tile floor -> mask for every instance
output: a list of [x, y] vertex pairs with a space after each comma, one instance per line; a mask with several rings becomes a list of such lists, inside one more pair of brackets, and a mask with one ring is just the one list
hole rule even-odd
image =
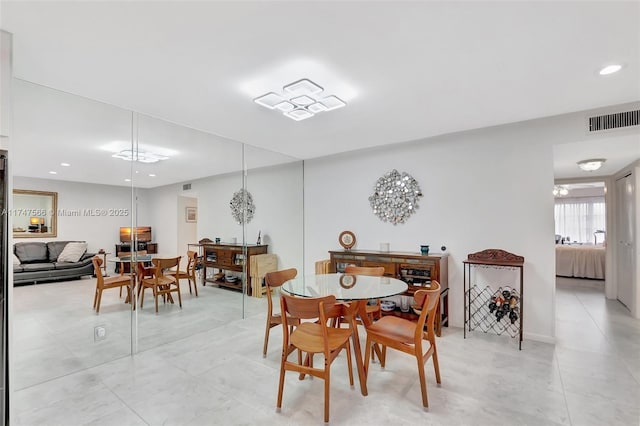
[[[138, 312], [140, 353], [129, 357], [130, 313], [114, 291], [105, 294], [99, 316], [91, 311], [93, 280], [14, 288], [13, 328], [14, 387], [12, 425], [295, 425], [322, 424], [323, 381], [315, 379], [298, 380], [294, 373], [286, 376], [282, 412], [275, 412], [281, 338], [278, 328], [273, 329], [267, 358], [261, 356], [266, 299], [247, 298], [246, 319], [242, 319], [240, 294], [211, 287], [202, 288], [198, 299], [183, 291], [183, 310], [173, 305], [162, 305], [158, 315], [153, 314], [153, 303]], [[363, 397], [357, 387], [349, 388], [344, 354], [333, 363], [331, 390], [331, 423], [338, 425], [385, 424], [408, 425], [638, 425], [640, 421], [640, 321], [634, 320], [619, 302], [605, 300], [599, 283], [559, 278], [557, 296], [557, 345], [526, 341], [518, 352], [516, 339], [473, 332], [465, 341], [461, 329], [445, 328], [438, 342], [443, 386], [436, 387], [431, 360], [427, 364], [430, 411], [423, 412], [415, 363], [410, 357], [390, 351], [386, 370], [374, 363], [368, 378], [369, 396]], [[105, 341], [94, 342], [93, 326], [105, 325], [109, 334]]]

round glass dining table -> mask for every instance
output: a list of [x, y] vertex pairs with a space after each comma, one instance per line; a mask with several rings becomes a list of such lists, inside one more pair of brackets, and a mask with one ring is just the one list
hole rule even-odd
[[286, 293], [301, 297], [319, 297], [334, 295], [339, 302], [350, 302], [343, 305], [342, 315], [348, 323], [352, 331], [352, 341], [362, 395], [366, 396], [368, 393], [366, 383], [367, 372], [365, 371], [358, 331], [357, 322], [359, 317], [366, 328], [372, 323], [366, 313], [366, 304], [369, 299], [377, 299], [392, 296], [405, 292], [409, 286], [404, 282], [395, 278], [336, 273], [332, 274], [322, 274], [301, 276], [284, 283], [281, 288]]
[[405, 292], [408, 287], [406, 283], [395, 278], [334, 273], [335, 274], [327, 274], [309, 275], [297, 277], [283, 284], [282, 289], [286, 292], [290, 294], [302, 297], [320, 297], [330, 295], [334, 295], [338, 301], [353, 301], [383, 298], [399, 294]]

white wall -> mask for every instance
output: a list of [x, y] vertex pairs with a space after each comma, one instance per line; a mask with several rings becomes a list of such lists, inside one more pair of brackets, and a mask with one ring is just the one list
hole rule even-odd
[[186, 251], [189, 249], [188, 244], [197, 242], [197, 222], [186, 222], [186, 207], [195, 208], [197, 212], [197, 198], [191, 197], [178, 196], [177, 203], [177, 241], [176, 252], [182, 256], [181, 262], [185, 268], [188, 262], [186, 255]]
[[[268, 252], [278, 254], [279, 267], [295, 267], [302, 271], [303, 264], [302, 205], [302, 161], [273, 167], [249, 170], [246, 177], [247, 188], [253, 197], [256, 208], [254, 217], [246, 228], [246, 242], [251, 245], [256, 243], [258, 231], [262, 231], [262, 243], [269, 245]], [[190, 181], [192, 190], [182, 191], [182, 183], [156, 188], [149, 190], [149, 209], [152, 213], [152, 222], [162, 226], [155, 233], [160, 252], [164, 252], [162, 247], [175, 247], [178, 242], [178, 225], [184, 221], [184, 209], [177, 208], [180, 197], [197, 198], [198, 213], [197, 236], [192, 243], [206, 237], [213, 240], [218, 237], [227, 242], [235, 237], [240, 244], [243, 240], [243, 227], [236, 223], [231, 213], [229, 203], [235, 192], [242, 188], [242, 176], [239, 172]]]
[[[463, 276], [462, 261], [470, 253], [489, 248], [500, 248], [525, 257], [524, 298], [524, 328], [527, 338], [551, 341], [555, 333], [554, 324], [555, 259], [553, 250], [553, 156], [551, 144], [542, 142], [536, 126], [525, 123], [434, 138], [423, 142], [406, 144], [305, 162], [305, 264], [310, 269], [314, 261], [328, 257], [328, 250], [340, 248], [336, 237], [343, 230], [352, 230], [357, 236], [356, 249], [379, 249], [379, 242], [389, 242], [392, 250], [418, 252], [420, 244], [429, 244], [435, 253], [441, 245], [447, 246], [449, 252], [450, 322], [451, 326], [463, 326]], [[417, 212], [404, 224], [395, 226], [381, 221], [373, 214], [368, 201], [377, 178], [394, 168], [411, 174], [419, 183], [424, 194]]]

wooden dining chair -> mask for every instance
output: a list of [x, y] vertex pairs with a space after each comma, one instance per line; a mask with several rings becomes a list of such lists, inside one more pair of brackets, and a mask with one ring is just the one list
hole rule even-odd
[[170, 293], [177, 293], [180, 308], [182, 308], [180, 288], [179, 280], [174, 276], [166, 275], [166, 271], [172, 268], [179, 267], [181, 256], [173, 258], [153, 258], [152, 262], [154, 269], [154, 273], [152, 278], [143, 278], [140, 284], [142, 292], [140, 299], [140, 308], [143, 307], [144, 296], [146, 288], [151, 288], [153, 292], [155, 304], [155, 312], [158, 313], [158, 297], [162, 295], [164, 302], [168, 299], [173, 303], [173, 299]]
[[119, 275], [106, 278], [103, 276], [101, 267], [103, 263], [103, 259], [98, 256], [93, 256], [92, 261], [96, 277], [96, 287], [94, 295], [93, 308], [96, 309], [96, 313], [99, 313], [102, 295], [102, 292], [107, 289], [116, 288], [120, 288], [120, 297], [121, 293], [122, 287], [126, 287], [128, 295], [128, 300], [131, 300], [130, 295], [130, 275]]
[[[297, 275], [297, 269], [293, 268], [283, 270], [265, 273], [265, 279], [267, 299], [268, 304], [266, 325], [263, 349], [263, 357], [266, 357], [267, 350], [270, 331], [270, 329], [283, 323], [281, 313], [273, 313], [273, 306], [272, 291], [278, 289], [287, 281], [294, 279]], [[294, 319], [290, 319], [291, 326], [297, 325], [298, 321]]]
[[[384, 267], [366, 267], [351, 265], [346, 265], [344, 272], [346, 274], [356, 275], [379, 276], [384, 276]], [[376, 319], [381, 318], [381, 314], [380, 299], [376, 299], [377, 304], [373, 305], [367, 304], [366, 307], [366, 311], [367, 315], [372, 322]]]
[[[437, 384], [441, 383], [434, 329], [434, 324], [438, 305], [440, 298], [440, 284], [433, 279], [430, 289], [419, 290], [414, 293], [414, 310], [420, 313], [418, 323], [394, 316], [384, 316], [367, 328], [367, 334], [365, 362], [365, 371], [368, 371], [370, 356], [370, 348], [376, 343], [382, 345], [382, 353], [380, 357], [380, 367], [385, 368], [387, 346], [416, 357], [421, 388], [423, 407], [428, 408], [427, 388], [424, 365], [428, 359], [432, 357]], [[425, 352], [423, 346], [423, 340], [428, 345]], [[426, 323], [428, 331], [423, 331]]]
[[[133, 254], [132, 252], [117, 252], [117, 256], [120, 260], [119, 265], [119, 272], [121, 276], [124, 275], [128, 276], [130, 272], [131, 259]], [[135, 252], [137, 256], [147, 255], [147, 250], [141, 250]], [[144, 266], [143, 261], [138, 264], [138, 275], [141, 279], [140, 272], [140, 266]], [[140, 293], [140, 288], [138, 285], [138, 297]], [[122, 296], [122, 289], [120, 289], [120, 296]], [[128, 266], [124, 265], [128, 264]]]
[[195, 251], [187, 251], [187, 257], [188, 261], [187, 265], [186, 270], [167, 271], [167, 275], [175, 276], [178, 280], [183, 279], [187, 279], [189, 284], [189, 291], [192, 295], [192, 282], [196, 297], [198, 297], [198, 293], [196, 277], [196, 267], [198, 259], [198, 253]]
[[[307, 374], [324, 380], [324, 421], [329, 422], [330, 380], [331, 365], [342, 349], [346, 349], [350, 385], [354, 386], [350, 345], [351, 329], [334, 328], [327, 326], [327, 313], [331, 311], [336, 303], [336, 299], [334, 295], [316, 298], [308, 298], [288, 296], [283, 294], [280, 299], [283, 324], [283, 345], [277, 402], [277, 409], [281, 410], [285, 375], [285, 371], [294, 371], [300, 373], [301, 377]], [[303, 364], [298, 356], [298, 363], [288, 361], [289, 355], [296, 350], [307, 353], [307, 361]], [[324, 354], [323, 368], [313, 368], [313, 354]], [[299, 323], [291, 332], [290, 323], [292, 318], [298, 319]], [[314, 322], [303, 322], [302, 320], [315, 320], [320, 319]]]

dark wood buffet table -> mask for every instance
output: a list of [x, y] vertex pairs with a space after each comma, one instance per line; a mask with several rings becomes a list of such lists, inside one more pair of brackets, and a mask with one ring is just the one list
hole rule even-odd
[[[435, 323], [436, 334], [440, 337], [442, 325], [448, 326], [448, 254], [435, 254], [424, 255], [412, 252], [387, 252], [368, 250], [344, 250], [340, 251], [329, 251], [330, 257], [330, 263], [329, 268], [331, 273], [343, 272], [346, 265], [352, 264], [358, 266], [375, 267], [382, 266], [385, 270], [385, 275], [401, 280], [408, 284], [408, 288], [404, 295], [411, 296], [418, 290], [429, 286], [432, 280], [439, 281], [441, 288], [441, 299], [438, 309], [440, 314]], [[394, 315], [417, 321], [418, 316], [411, 312], [401, 312], [398, 308], [394, 311], [388, 312], [383, 311], [383, 315]]]
[[[252, 287], [249, 283], [251, 275], [249, 258], [252, 256], [267, 253], [268, 245], [243, 244], [229, 243], [222, 242], [220, 243], [210, 243], [202, 244], [203, 267], [204, 283], [210, 282], [217, 285], [235, 289], [242, 290], [242, 279], [232, 282], [225, 279], [224, 271], [245, 272], [245, 278], [249, 284], [246, 286], [247, 295], [252, 295]], [[207, 271], [208, 267], [214, 269], [214, 276], [208, 277]], [[215, 275], [215, 269], [219, 270], [221, 274]]]

